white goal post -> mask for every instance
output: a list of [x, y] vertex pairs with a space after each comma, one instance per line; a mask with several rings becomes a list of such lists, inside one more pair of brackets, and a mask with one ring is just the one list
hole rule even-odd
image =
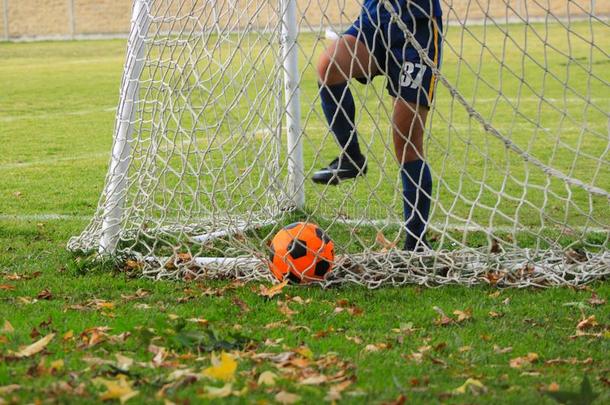
[[[309, 179], [314, 171], [324, 166], [340, 152], [320, 108], [316, 63], [321, 51], [359, 15], [361, 2], [294, 0], [135, 0], [109, 167], [98, 208], [90, 225], [67, 245], [70, 250], [111, 256], [125, 268], [154, 278], [233, 277], [244, 279], [272, 279], [266, 265], [269, 239], [283, 226], [296, 221], [317, 222], [336, 242], [338, 257], [326, 284], [348, 281], [371, 287], [412, 283], [429, 285], [490, 283], [505, 286], [582, 284], [610, 276], [610, 76], [606, 64], [610, 47], [608, 17], [598, 12], [594, 1], [575, 1], [564, 10], [553, 2], [488, 1], [480, 2], [443, 0], [443, 65], [438, 67], [405, 24], [402, 28], [412, 49], [433, 72], [437, 88], [426, 126], [425, 148], [433, 179], [432, 209], [427, 231], [433, 249], [419, 254], [400, 250], [405, 233], [399, 172], [391, 141], [392, 107], [381, 76], [367, 85], [349, 83], [357, 103], [355, 123], [370, 168], [366, 176], [334, 186], [314, 184]], [[388, 6], [393, 0], [379, 0], [380, 6]]]

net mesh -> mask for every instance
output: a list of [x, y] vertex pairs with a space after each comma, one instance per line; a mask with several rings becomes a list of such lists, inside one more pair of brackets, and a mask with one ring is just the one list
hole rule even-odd
[[[369, 169], [366, 176], [334, 186], [314, 184], [308, 178], [340, 153], [320, 107], [316, 66], [319, 56], [335, 34], [343, 32], [361, 12], [360, 2], [296, 0], [298, 38], [294, 44], [286, 40], [287, 1], [239, 0], [136, 0], [116, 125], [112, 160], [97, 211], [82, 235], [69, 240], [70, 251], [110, 250], [126, 267], [153, 278], [208, 278], [273, 279], [265, 261], [269, 254], [269, 241], [280, 228], [295, 221], [315, 222], [334, 239], [337, 253], [334, 269], [323, 285], [351, 282], [371, 287], [412, 283], [430, 285], [487, 283], [502, 286], [580, 285], [610, 275], [610, 160], [610, 29], [608, 18], [610, 6], [588, 1], [443, 1], [443, 64], [441, 70], [415, 40], [412, 46], [436, 76], [437, 88], [425, 130], [425, 151], [434, 181], [428, 236], [434, 250], [417, 254], [400, 250], [405, 235], [401, 180], [392, 143], [392, 105], [382, 76], [366, 86], [353, 81], [350, 86], [356, 101], [356, 124]], [[287, 146], [287, 102], [297, 95], [300, 101], [304, 180], [296, 183], [290, 167], [296, 157]], [[299, 94], [285, 92], [285, 61], [289, 50], [298, 52]], [[305, 206], [295, 206], [299, 189], [305, 192]], [[380, 5], [391, 8], [391, 0], [379, 0]], [[407, 38], [413, 38], [407, 27], [403, 27]]]

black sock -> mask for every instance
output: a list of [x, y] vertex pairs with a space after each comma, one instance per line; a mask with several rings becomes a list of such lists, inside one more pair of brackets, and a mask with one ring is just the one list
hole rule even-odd
[[352, 94], [347, 83], [333, 85], [320, 85], [320, 94], [322, 109], [333, 134], [343, 150], [342, 154], [345, 154], [354, 160], [358, 160], [362, 158], [356, 130], [354, 126], [355, 118], [355, 106]]

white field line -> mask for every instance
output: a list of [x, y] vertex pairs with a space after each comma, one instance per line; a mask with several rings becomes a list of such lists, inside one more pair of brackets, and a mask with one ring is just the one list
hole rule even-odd
[[49, 213], [47, 214], [17, 214], [13, 215], [9, 214], [0, 214], [0, 221], [45, 221], [60, 220], [58, 221], [67, 220], [77, 220], [86, 221], [90, 220], [93, 216], [87, 216], [67, 214], [57, 214]]
[[[88, 216], [67, 214], [45, 213], [39, 214], [25, 214], [21, 215], [17, 214], [0, 214], [0, 221], [55, 221], [74, 220], [87, 221], [91, 219], [94, 215]], [[429, 224], [429, 227], [434, 230], [465, 231], [471, 232], [475, 231], [512, 232], [514, 228], [510, 226], [498, 226], [490, 228], [474, 225], [470, 225], [466, 226], [462, 224], [452, 223], [437, 222]], [[392, 225], [401, 225], [403, 222], [384, 220], [355, 220], [340, 218], [336, 218], [335, 222], [353, 226], [374, 226], [378, 228], [386, 227]], [[610, 232], [610, 228], [591, 227], [579, 226], [565, 227], [572, 231], [600, 233], [605, 233]], [[528, 228], [518, 227], [515, 231], [536, 230], [540, 227], [534, 227]], [[213, 235], [211, 234], [198, 236], [198, 238], [203, 238]], [[218, 231], [224, 234], [229, 234], [225, 231]], [[326, 220], [332, 220], [327, 217]]]
[[20, 120], [31, 119], [38, 119], [43, 120], [67, 116], [79, 116], [93, 114], [103, 112], [115, 112], [117, 107], [105, 107], [101, 109], [92, 109], [71, 111], [63, 112], [61, 111], [53, 113], [33, 114], [14, 115], [10, 116], [4, 116], [0, 117], [0, 122], [11, 122]]
[[[474, 103], [507, 102], [537, 102], [542, 100], [555, 103], [562, 102], [601, 102], [610, 101], [610, 97], [595, 97], [587, 99], [584, 99], [576, 97], [556, 98], [541, 97], [524, 97], [520, 98], [504, 97], [494, 97], [490, 98], [477, 98]], [[113, 107], [107, 107], [100, 109], [92, 109], [50, 113], [42, 114], [34, 114], [14, 115], [4, 116], [0, 117], [0, 122], [11, 122], [26, 119], [47, 119], [64, 116], [74, 116], [87, 115], [102, 112], [116, 112], [116, 106]], [[437, 103], [441, 104], [450, 99], [448, 98], [441, 100], [436, 100]]]
[[75, 156], [67, 157], [60, 157], [56, 158], [39, 160], [27, 162], [9, 163], [0, 165], [0, 170], [8, 170], [28, 167], [42, 165], [50, 165], [65, 162], [84, 160], [96, 158], [100, 158], [104, 157], [109, 158], [110, 156], [110, 152], [106, 152], [102, 153], [96, 153], [84, 154]]

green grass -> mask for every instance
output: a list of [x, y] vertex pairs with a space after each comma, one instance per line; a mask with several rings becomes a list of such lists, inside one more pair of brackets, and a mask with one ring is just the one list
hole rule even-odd
[[[249, 387], [247, 397], [230, 397], [227, 402], [272, 401], [280, 390], [299, 394], [306, 403], [323, 400], [332, 384], [304, 387], [288, 374], [273, 387], [255, 387], [252, 383], [264, 369], [282, 374], [269, 360], [256, 362], [247, 358], [251, 353], [292, 351], [307, 345], [316, 361], [332, 353], [350, 365], [346, 374], [355, 381], [342, 394], [344, 403], [378, 403], [397, 399], [401, 393], [415, 403], [554, 403], [543, 392], [554, 382], [564, 390], [577, 391], [584, 374], [589, 376], [601, 404], [609, 401], [609, 306], [588, 303], [593, 291], [606, 300], [610, 295], [608, 282], [599, 282], [588, 289], [508, 290], [499, 292], [485, 287], [385, 288], [373, 291], [351, 286], [326, 290], [288, 286], [279, 300], [300, 295], [307, 304], [288, 303], [296, 313], [289, 318], [278, 310], [278, 297], [270, 301], [258, 295], [255, 283], [210, 296], [203, 292], [223, 290], [230, 282], [157, 282], [130, 278], [123, 273], [73, 256], [64, 250], [68, 238], [79, 233], [95, 211], [106, 173], [125, 48], [124, 41], [0, 44], [0, 187], [0, 388], [14, 383], [21, 387], [12, 393], [0, 393], [3, 400], [26, 403], [46, 400], [67, 403], [97, 402], [103, 390], [93, 384], [94, 377], [110, 378], [119, 371], [111, 365], [89, 365], [84, 360], [92, 356], [114, 362], [117, 352], [143, 363], [131, 367], [128, 378], [141, 393], [129, 402], [163, 402], [154, 396], [175, 369], [190, 368], [197, 372], [210, 365], [210, 354], [176, 343], [176, 326], [181, 319], [206, 318], [208, 327], [188, 324], [193, 336], [214, 329], [221, 341], [237, 331], [253, 343], [246, 351], [242, 346], [234, 389]], [[452, 46], [446, 50], [443, 73], [476, 109], [513, 141], [545, 163], [599, 187], [607, 188], [610, 172], [605, 158], [607, 113], [590, 108], [576, 94], [587, 94], [601, 110], [610, 108], [607, 92], [608, 62], [598, 49], [608, 49], [610, 42], [606, 26], [577, 23], [569, 38], [558, 25], [508, 26], [513, 43], [498, 29], [474, 27], [462, 37], [455, 27], [448, 28]], [[526, 195], [531, 206], [520, 207], [479, 186], [477, 180], [497, 189], [507, 168], [513, 177], [507, 180], [505, 196], [520, 196], [523, 190], [518, 181], [544, 185], [547, 177], [510, 155], [460, 108], [453, 106], [447, 90], [440, 85], [428, 152], [432, 166], [442, 180], [437, 189], [440, 201], [432, 221], [442, 222], [449, 212], [453, 219], [471, 217], [485, 225], [492, 215], [481, 204], [500, 204], [502, 211], [535, 228], [541, 224], [540, 206], [548, 216], [578, 226], [588, 222], [577, 207], [607, 227], [610, 217], [607, 202], [553, 181], [548, 187], [558, 195], [543, 203], [542, 193], [530, 188]], [[380, 199], [369, 202], [372, 216], [401, 216], [395, 195], [396, 168], [389, 149], [388, 125], [385, 119], [360, 112], [359, 128], [374, 160], [367, 180], [344, 184], [332, 191], [308, 186], [308, 211], [331, 218], [340, 204], [355, 217], [372, 188]], [[313, 67], [304, 64], [304, 119], [310, 140], [304, 144], [307, 171], [319, 166], [336, 155], [332, 139], [324, 133], [320, 110], [308, 108], [316, 93]], [[132, 334], [122, 343], [103, 342], [90, 348], [83, 347], [82, 332], [96, 326], [110, 326], [109, 335]], [[13, 359], [10, 353], [37, 340], [34, 328], [42, 335], [57, 334], [45, 351], [27, 359]], [[177, 403], [189, 399], [195, 403], [206, 385], [222, 385], [204, 379], [168, 392], [167, 398]], [[384, 89], [380, 78], [371, 88], [355, 87], [356, 98], [372, 111]], [[174, 349], [166, 367], [152, 368], [147, 365], [154, 356], [147, 349], [151, 335], [155, 345]], [[436, 325], [436, 306], [452, 317], [453, 310], [472, 310], [472, 320], [445, 326]], [[470, 377], [482, 382], [488, 389], [482, 396], [450, 394]], [[571, 338], [579, 321], [593, 315], [599, 324], [588, 331], [597, 336]], [[522, 369], [510, 368], [509, 360], [535, 351], [540, 360]], [[102, 310], [83, 308], [95, 298], [113, 303], [113, 308]], [[335, 228], [334, 238], [345, 247], [353, 241], [344, 229]], [[313, 35], [302, 37], [303, 49], [321, 51]], [[597, 48], [592, 51], [574, 33], [588, 37], [593, 30]], [[607, 247], [607, 237], [590, 234], [590, 245]], [[341, 299], [363, 312], [335, 311]], [[52, 361], [63, 359], [64, 366], [53, 374], [46, 372]], [[83, 385], [83, 398], [59, 384]], [[504, 54], [505, 66], [479, 62]], [[546, 363], [555, 358], [583, 360], [591, 361], [562, 364]], [[418, 364], [411, 356], [425, 346], [431, 346]], [[456, 197], [457, 193], [477, 201], [477, 209], [470, 213], [471, 204]], [[577, 146], [594, 157], [576, 156], [567, 146]], [[520, 94], [519, 110], [528, 116], [514, 115], [515, 94]], [[539, 60], [547, 60], [547, 74], [533, 67]], [[388, 344], [377, 352], [366, 351], [367, 344]], [[129, 298], [140, 288], [149, 291], [143, 298]], [[285, 339], [276, 346], [266, 346], [266, 339]], [[518, 46], [526, 46], [531, 59], [523, 58]], [[392, 331], [410, 323], [413, 332]], [[537, 91], [556, 101], [540, 102]], [[35, 298], [46, 288], [51, 299]], [[327, 206], [315, 206], [322, 192]], [[14, 332], [2, 330], [5, 320], [13, 326]], [[276, 328], [266, 329], [265, 324], [286, 321]], [[65, 215], [68, 219], [51, 219], [47, 214]], [[374, 242], [363, 236], [362, 249]], [[493, 348], [513, 348], [503, 355]], [[477, 234], [470, 242], [487, 242]], [[506, 98], [495, 101], [499, 88]], [[565, 61], [569, 45], [573, 60]], [[494, 46], [482, 49], [481, 39]], [[73, 330], [73, 339], [61, 338]], [[502, 219], [494, 218], [494, 224], [503, 225]], [[536, 35], [546, 38], [546, 48]], [[326, 375], [339, 371], [331, 366]], [[490, 311], [503, 315], [493, 319]], [[242, 300], [249, 310], [239, 307]]]
[[[172, 348], [173, 327], [180, 319], [203, 318], [222, 340], [237, 332], [255, 343], [249, 350], [260, 353], [293, 351], [304, 345], [311, 349], [315, 360], [334, 352], [340, 360], [351, 364], [348, 374], [356, 380], [342, 395], [344, 403], [378, 403], [395, 399], [403, 392], [410, 401], [418, 403], [449, 401], [453, 403], [554, 403], [542, 392], [555, 382], [564, 390], [577, 391], [582, 377], [588, 374], [595, 392], [602, 394], [597, 404], [610, 400], [607, 384], [610, 346], [608, 304], [596, 307], [588, 303], [593, 289], [601, 297], [610, 297], [610, 286], [606, 283], [594, 285], [591, 289], [507, 290], [455, 287], [429, 289], [416, 287], [386, 288], [374, 291], [351, 287], [322, 290], [318, 288], [287, 287], [279, 298], [285, 302], [289, 296], [299, 296], [308, 303], [289, 302], [289, 307], [297, 312], [289, 318], [278, 310], [277, 298], [270, 301], [256, 294], [257, 284], [230, 289], [219, 296], [203, 294], [207, 289], [218, 290], [227, 286], [227, 282], [201, 283], [156, 282], [129, 278], [123, 274], [100, 270], [91, 273], [85, 265], [77, 265], [64, 250], [64, 241], [82, 224], [75, 222], [3, 222], [0, 226], [2, 285], [9, 285], [13, 289], [0, 291], [0, 321], [8, 320], [16, 330], [12, 333], [0, 332], [0, 386], [19, 384], [21, 389], [3, 397], [8, 400], [14, 397], [20, 402], [51, 399], [61, 402], [95, 402], [102, 391], [91, 382], [96, 377], [110, 378], [118, 371], [110, 365], [88, 365], [84, 358], [95, 357], [115, 362], [117, 352], [144, 364], [130, 368], [128, 378], [141, 393], [132, 402], [155, 402], [154, 396], [175, 369], [190, 368], [197, 372], [209, 366], [209, 354], [187, 346], [176, 346], [165, 367], [152, 368], [145, 365], [155, 356], [147, 351], [148, 339], [140, 329], [152, 328], [153, 344]], [[272, 400], [281, 389], [300, 395], [306, 403], [322, 400], [332, 385], [302, 386], [287, 375], [273, 388], [252, 388], [261, 371], [270, 370], [282, 375], [270, 361], [253, 362], [244, 356], [239, 362], [235, 389], [250, 386], [246, 398], [230, 398], [228, 402], [242, 402], [263, 399]], [[10, 360], [8, 353], [37, 340], [29, 335], [35, 329], [43, 336], [53, 332], [56, 336], [45, 352], [28, 359]], [[81, 333], [95, 326], [109, 326], [109, 335], [132, 334], [122, 343], [103, 342], [90, 348], [84, 347]], [[206, 385], [222, 385], [204, 379], [171, 392], [167, 397], [175, 402], [189, 398], [194, 402]], [[472, 319], [459, 324], [438, 326], [435, 305], [451, 316], [454, 310], [472, 310]], [[487, 386], [488, 392], [476, 398], [471, 394], [449, 396], [469, 378], [475, 378]], [[602, 336], [571, 338], [580, 319], [593, 315], [601, 325], [591, 330]], [[539, 361], [521, 369], [510, 368], [509, 361], [531, 352], [539, 354]], [[60, 382], [84, 386], [84, 398], [74, 397], [53, 387]], [[64, 367], [53, 375], [35, 370], [42, 361], [47, 369], [58, 358], [64, 361]], [[93, 299], [103, 299], [113, 304], [112, 308], [101, 310], [86, 307]], [[432, 346], [419, 363], [408, 357], [424, 346]], [[590, 357], [583, 365], [545, 363], [556, 358], [583, 361]], [[351, 316], [347, 310], [337, 313], [335, 307], [355, 306], [363, 311]], [[366, 351], [366, 345], [383, 343], [390, 347], [376, 352]], [[45, 288], [53, 295], [49, 300], [36, 298]], [[140, 288], [149, 293], [141, 298], [129, 298]], [[189, 324], [188, 330], [203, 333], [207, 328]], [[493, 346], [513, 348], [509, 353], [497, 353]], [[412, 332], [395, 332], [406, 324], [411, 324]], [[12, 280], [14, 273], [34, 279]], [[265, 325], [282, 321], [278, 328], [266, 329]], [[74, 338], [63, 341], [62, 336], [72, 330]], [[275, 339], [284, 339], [276, 346], [266, 346]], [[237, 298], [245, 303], [247, 312], [236, 303]], [[490, 317], [492, 311], [502, 315], [498, 318]], [[350, 341], [347, 337], [361, 339], [360, 343]]]

